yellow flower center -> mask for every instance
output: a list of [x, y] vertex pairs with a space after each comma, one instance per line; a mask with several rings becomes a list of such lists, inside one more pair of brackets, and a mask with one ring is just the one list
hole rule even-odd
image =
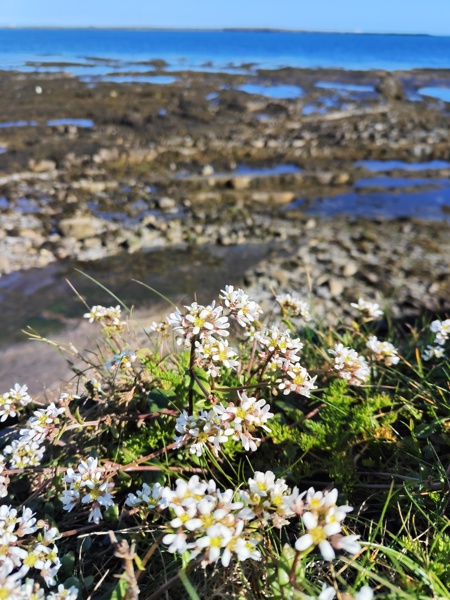
[[314, 544], [317, 545], [325, 540], [327, 536], [323, 528], [319, 526], [309, 531], [313, 539]]
[[216, 536], [218, 537], [210, 538], [210, 546], [213, 547], [221, 547], [222, 539], [220, 536]]
[[238, 408], [236, 414], [237, 417], [243, 419], [245, 419], [246, 415], [246, 411], [242, 408]]
[[23, 560], [24, 565], [31, 567], [29, 568], [34, 567], [34, 566], [38, 559], [38, 558], [35, 554], [31, 553], [29, 553], [27, 557]]

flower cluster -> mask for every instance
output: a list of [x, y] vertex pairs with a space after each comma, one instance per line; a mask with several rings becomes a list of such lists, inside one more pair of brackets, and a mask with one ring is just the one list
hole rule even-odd
[[240, 393], [238, 391], [239, 403], [236, 405], [232, 402], [225, 406], [222, 404], [215, 405], [213, 409], [220, 418], [225, 428], [224, 435], [229, 436], [236, 441], [240, 441], [243, 447], [247, 451], [256, 451], [257, 446], [260, 441], [254, 434], [257, 428], [260, 427], [268, 432], [271, 431], [265, 423], [274, 415], [270, 411], [270, 407], [263, 398], [259, 400], [255, 397], [248, 397], [244, 392]]
[[384, 314], [378, 303], [374, 302], [367, 301], [362, 298], [359, 298], [357, 303], [351, 303], [350, 306], [358, 310], [361, 315], [367, 320], [372, 320], [380, 317]]
[[32, 399], [28, 393], [28, 389], [26, 385], [21, 386], [21, 385], [17, 383], [6, 393], [0, 395], [0, 422], [4, 422], [9, 417], [14, 417], [19, 413], [20, 409], [30, 403]]
[[145, 331], [158, 333], [166, 337], [168, 336], [169, 328], [170, 326], [167, 320], [159, 322], [153, 321], [150, 325]]
[[[24, 507], [19, 517], [18, 510], [4, 504], [0, 508], [0, 579], [7, 582], [2, 584], [6, 585], [13, 580], [18, 583], [33, 569], [37, 570], [48, 586], [56, 585], [55, 577], [60, 567], [60, 561], [57, 548], [54, 541], [60, 537], [56, 528], [48, 528], [45, 522], [41, 521], [37, 522], [31, 509]], [[37, 540], [33, 535], [38, 529], [43, 529]]]
[[282, 309], [283, 313], [288, 315], [291, 317], [299, 317], [306, 321], [311, 321], [311, 316], [309, 308], [308, 303], [288, 293], [280, 295], [276, 296], [276, 301]]
[[220, 368], [223, 367], [235, 369], [239, 367], [240, 363], [237, 359], [237, 352], [229, 346], [227, 339], [209, 339], [195, 342], [195, 347], [196, 361], [198, 365], [205, 369], [207, 373], [213, 378], [217, 378], [220, 374]]
[[45, 409], [37, 409], [27, 423], [27, 427], [20, 429], [20, 437], [12, 442], [4, 448], [3, 453], [6, 456], [10, 456], [10, 468], [23, 468], [36, 466], [40, 464], [44, 455], [45, 451], [43, 444], [47, 438], [52, 436], [59, 424], [59, 415], [65, 412], [65, 408], [58, 408], [53, 402]]
[[430, 331], [435, 334], [434, 345], [428, 345], [422, 353], [423, 360], [427, 361], [436, 358], [445, 358], [445, 351], [444, 347], [446, 343], [450, 338], [450, 319], [443, 320], [445, 321], [436, 320], [431, 323], [430, 327]]
[[444, 345], [450, 337], [450, 319], [447, 319], [443, 321], [437, 320], [433, 321], [430, 326], [430, 330], [435, 334], [435, 344], [440, 345]]
[[238, 405], [231, 402], [225, 406], [221, 403], [216, 405], [209, 411], [201, 410], [197, 416], [190, 416], [184, 410], [176, 420], [176, 430], [180, 435], [175, 435], [176, 448], [189, 444], [191, 453], [201, 456], [206, 448], [210, 447], [216, 455], [222, 444], [231, 439], [240, 442], [246, 451], [255, 451], [260, 440], [254, 435], [258, 427], [270, 432], [266, 423], [273, 415], [270, 411], [270, 407], [263, 398], [259, 400], [255, 397], [248, 397], [244, 392], [238, 394]]
[[135, 507], [149, 508], [158, 511], [169, 509], [172, 518], [167, 526], [163, 542], [171, 553], [183, 553], [188, 551], [192, 560], [201, 554], [203, 565], [216, 561], [220, 558], [223, 566], [228, 566], [234, 553], [240, 561], [252, 558], [259, 561], [261, 555], [257, 549], [258, 539], [254, 532], [246, 527], [248, 521], [254, 518], [254, 513], [236, 498], [236, 493], [232, 490], [221, 491], [217, 489], [214, 481], [202, 482], [196, 474], [187, 482], [181, 479], [176, 480], [175, 489], [158, 487], [152, 489], [143, 487], [142, 491], [129, 495], [126, 504]]
[[90, 457], [85, 461], [81, 461], [76, 470], [68, 468], [63, 480], [67, 484], [69, 484], [69, 488], [65, 490], [60, 498], [64, 506], [64, 510], [70, 511], [76, 506], [82, 504], [90, 504], [89, 522], [99, 523], [102, 518], [102, 508], [106, 508], [114, 506], [114, 502], [111, 493], [114, 483], [108, 480], [108, 474], [104, 468], [98, 466], [98, 459]]
[[229, 321], [227, 317], [222, 315], [224, 307], [216, 306], [214, 301], [211, 305], [204, 306], [195, 302], [190, 305], [185, 306], [186, 311], [183, 313], [177, 308], [167, 319], [168, 322], [178, 336], [177, 343], [189, 347], [193, 338], [197, 338], [201, 340], [212, 338], [215, 335], [222, 337], [228, 336]]
[[295, 363], [288, 368], [285, 375], [285, 379], [280, 379], [279, 389], [286, 395], [293, 393], [309, 397], [310, 397], [310, 392], [318, 388], [315, 384], [317, 376], [311, 377], [306, 369], [298, 363]]
[[96, 305], [91, 308], [90, 312], [84, 314], [83, 317], [89, 320], [90, 323], [96, 322], [100, 323], [105, 327], [111, 328], [117, 331], [121, 331], [126, 326], [126, 322], [120, 320], [121, 318], [121, 309], [119, 305], [112, 307], [105, 307], [100, 305]]
[[335, 550], [344, 550], [352, 554], [359, 552], [361, 548], [358, 535], [343, 536], [341, 525], [346, 515], [354, 509], [348, 505], [337, 506], [336, 502], [338, 495], [337, 489], [323, 492], [309, 488], [304, 498], [304, 510], [302, 518], [306, 533], [296, 540], [295, 546], [296, 550], [301, 552], [312, 551], [317, 545], [325, 561], [332, 561], [335, 557]]
[[259, 305], [246, 294], [243, 290], [239, 288], [235, 290], [233, 286], [227, 285], [224, 290], [221, 290], [220, 298], [229, 310], [230, 317], [234, 318], [242, 327], [246, 328], [254, 323], [258, 321], [259, 315], [263, 312]]
[[[269, 373], [277, 372], [280, 376], [276, 381], [278, 384], [278, 389], [286, 395], [290, 393], [300, 394], [309, 397], [312, 390], [317, 389], [315, 385], [316, 377], [311, 377], [305, 368], [300, 365], [300, 354], [303, 348], [303, 343], [298, 339], [292, 339], [289, 330], [280, 331], [277, 327], [273, 326], [256, 333], [255, 338], [262, 348], [259, 357], [267, 363], [267, 369]], [[276, 389], [272, 392], [276, 395]]]
[[217, 455], [220, 445], [228, 441], [228, 437], [226, 434], [221, 420], [214, 410], [207, 411], [201, 410], [197, 416], [189, 416], [187, 412], [183, 411], [176, 420], [176, 431], [182, 435], [175, 435], [176, 447], [177, 448], [188, 444], [191, 453], [200, 457], [208, 446], [212, 448], [213, 452]]
[[428, 345], [422, 353], [422, 358], [426, 361], [437, 358], [437, 359], [446, 357], [445, 356], [445, 351], [443, 347], [439, 345], [435, 346], [431, 345]]
[[41, 441], [27, 441], [24, 439], [20, 438], [13, 441], [3, 449], [3, 456], [9, 456], [9, 467], [13, 469], [19, 469], [38, 466], [42, 460], [46, 449], [41, 445]]
[[196, 474], [187, 481], [178, 478], [174, 489], [156, 484], [151, 488], [146, 484], [135, 494], [130, 493], [125, 503], [130, 507], [160, 513], [168, 508], [172, 518], [165, 527], [166, 533], [162, 542], [168, 546], [169, 552], [180, 553], [189, 552], [191, 560], [201, 556], [203, 565], [216, 562], [220, 559], [223, 566], [229, 566], [233, 554], [240, 562], [251, 558], [258, 561], [261, 556], [257, 546], [261, 538], [259, 531], [269, 524], [279, 528], [289, 523], [290, 519], [301, 516], [307, 532], [296, 541], [296, 551], [304, 551], [318, 546], [326, 560], [333, 560], [335, 554], [334, 549], [341, 549], [353, 553], [360, 551], [359, 536], [342, 536], [341, 525], [347, 513], [351, 511], [353, 507], [336, 505], [338, 493], [336, 488], [329, 492], [317, 492], [312, 488], [302, 493], [295, 487], [291, 492], [284, 479], [277, 479], [272, 471], [254, 473], [248, 480], [248, 488], [220, 491], [213, 480], [208, 482], [200, 480]]
[[279, 528], [289, 523], [289, 519], [298, 514], [298, 501], [299, 493], [297, 487], [291, 492], [283, 478], [277, 479], [272, 471], [262, 472], [257, 471], [248, 481], [249, 489], [240, 491], [240, 497], [251, 508], [259, 522], [264, 527], [270, 523]]
[[334, 349], [329, 349], [328, 352], [334, 356], [334, 369], [338, 371], [338, 376], [343, 379], [347, 380], [349, 384], [359, 386], [367, 382], [370, 376], [370, 369], [368, 364], [364, 357], [360, 356], [356, 351], [347, 347], [344, 347], [342, 343], [335, 344]]
[[0, 598], [4, 598], [8, 600], [77, 600], [78, 596], [78, 590], [74, 585], [67, 589], [61, 583], [56, 591], [52, 591], [47, 594], [40, 584], [32, 579], [27, 578], [23, 583], [18, 573], [9, 573], [7, 568], [3, 567], [0, 570]]
[[144, 482], [142, 489], [137, 491], [136, 494], [130, 493], [127, 497], [125, 504], [133, 508], [137, 507], [154, 510], [163, 509], [168, 508], [168, 502], [165, 496], [165, 488], [158, 483], [155, 483], [151, 488]]
[[268, 362], [268, 371], [274, 371], [280, 369], [286, 370], [293, 363], [297, 363], [300, 359], [299, 354], [303, 348], [303, 343], [296, 339], [292, 339], [289, 330], [281, 331], [277, 326], [273, 326], [256, 333], [255, 338], [264, 350], [260, 354], [261, 359]]
[[132, 363], [137, 359], [136, 355], [133, 351], [127, 350], [123, 350], [118, 354], [114, 355], [113, 358], [106, 362], [107, 369], [113, 372], [121, 370], [125, 372], [132, 370]]
[[392, 343], [388, 342], [383, 342], [378, 340], [376, 336], [370, 336], [368, 342], [367, 340], [366, 347], [369, 349], [374, 360], [378, 362], [383, 362], [387, 366], [392, 366], [398, 364], [400, 359], [398, 355], [398, 350], [394, 347]]

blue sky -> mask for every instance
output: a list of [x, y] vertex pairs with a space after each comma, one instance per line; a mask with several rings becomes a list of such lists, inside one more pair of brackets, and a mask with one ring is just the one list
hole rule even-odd
[[141, 0], [36, 0], [0, 0], [0, 25], [15, 26], [37, 26], [41, 25], [58, 26], [141, 27], [211, 28], [234, 27], [264, 27], [330, 31], [345, 31], [450, 34], [450, 0], [232, 0]]

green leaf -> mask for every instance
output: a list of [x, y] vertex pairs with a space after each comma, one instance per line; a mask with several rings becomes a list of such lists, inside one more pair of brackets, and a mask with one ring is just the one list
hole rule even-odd
[[73, 574], [75, 562], [75, 557], [74, 552], [67, 552], [61, 559], [61, 566], [58, 575], [59, 578], [62, 579], [71, 577]]
[[169, 407], [171, 402], [176, 398], [176, 394], [171, 390], [164, 390], [158, 389], [151, 392], [148, 397], [149, 408], [150, 412], [158, 412]]
[[134, 561], [138, 570], [141, 571], [145, 571], [145, 567], [142, 562], [142, 561], [139, 556], [135, 555]]
[[120, 579], [117, 585], [113, 591], [110, 597], [110, 600], [126, 600], [126, 594], [129, 588], [129, 583], [124, 579]]

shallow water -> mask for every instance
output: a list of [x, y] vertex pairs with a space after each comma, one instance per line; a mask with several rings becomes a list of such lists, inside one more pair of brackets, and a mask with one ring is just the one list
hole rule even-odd
[[299, 86], [287, 85], [277, 85], [265, 86], [261, 84], [244, 84], [237, 87], [238, 90], [250, 94], [261, 95], [275, 99], [289, 99], [298, 98], [304, 95], [304, 91]]
[[333, 197], [314, 200], [312, 204], [305, 210], [305, 214], [325, 217], [331, 217], [342, 214], [370, 218], [382, 217], [388, 218], [414, 217], [426, 220], [450, 221], [450, 186], [437, 189], [407, 193], [397, 192], [374, 192], [365, 194], [354, 192], [338, 195]]
[[35, 121], [19, 120], [17, 121], [4, 122], [0, 122], [0, 128], [25, 127], [30, 126], [36, 126], [39, 124]]
[[333, 67], [352, 69], [378, 69], [447, 68], [450, 51], [450, 38], [442, 36], [396, 35], [380, 35], [270, 31], [201, 31], [77, 29], [0, 29], [0, 68], [22, 69], [26, 61], [46, 60], [79, 62], [86, 56], [86, 62], [94, 62], [92, 57], [101, 57], [130, 62], [146, 61], [156, 58], [164, 59], [171, 65], [183, 64], [183, 68], [201, 67], [212, 62], [212, 68], [226, 68], [229, 64], [257, 63], [259, 67], [276, 69], [282, 66], [292, 66], [304, 68]]
[[301, 173], [301, 169], [297, 166], [293, 164], [280, 164], [272, 167], [255, 167], [244, 165], [239, 165], [233, 172], [233, 174], [238, 175], [265, 176], [272, 176]]
[[349, 84], [338, 82], [316, 82], [315, 87], [323, 89], [330, 89], [339, 91], [358, 92], [364, 93], [367, 92], [374, 92], [375, 90], [373, 86], [369, 85]]
[[363, 167], [373, 172], [382, 172], [394, 170], [416, 171], [437, 170], [450, 168], [450, 162], [438, 160], [436, 160], [420, 163], [408, 163], [404, 161], [396, 160], [381, 161], [377, 160], [362, 160], [355, 163], [355, 167]]
[[405, 188], [419, 186], [434, 186], [441, 187], [448, 186], [449, 182], [443, 179], [411, 178], [392, 177], [386, 176], [384, 177], [377, 177], [358, 180], [354, 185], [354, 189], [369, 188], [384, 188], [388, 189]]
[[77, 267], [109, 289], [127, 305], [135, 304], [140, 308], [149, 307], [162, 302], [157, 295], [132, 280], [139, 280], [156, 289], [176, 302], [188, 302], [196, 292], [200, 301], [211, 301], [227, 283], [236, 283], [246, 270], [264, 258], [269, 250], [269, 245], [254, 245], [221, 248], [205, 247], [186, 249], [162, 249], [151, 252], [130, 254], [124, 253], [103, 260], [80, 264], [66, 262], [54, 263], [45, 268], [13, 273], [0, 278], [0, 310], [3, 318], [0, 330], [0, 346], [27, 339], [21, 331], [29, 325], [43, 335], [63, 329], [74, 319], [81, 319], [86, 310], [67, 283], [67, 278], [89, 304], [117, 305], [117, 301], [95, 283], [77, 271]]
[[109, 75], [98, 77], [90, 77], [86, 76], [79, 78], [85, 82], [101, 82], [124, 83], [148, 83], [162, 85], [175, 83], [178, 79], [177, 77], [166, 75], [133, 75]]
[[418, 93], [425, 96], [429, 96], [446, 102], [450, 102], [450, 88], [430, 87], [419, 88]]
[[59, 119], [52, 119], [47, 121], [47, 126], [71, 125], [76, 126], [82, 128], [90, 128], [94, 127], [94, 123], [91, 119], [68, 118], [63, 118]]

